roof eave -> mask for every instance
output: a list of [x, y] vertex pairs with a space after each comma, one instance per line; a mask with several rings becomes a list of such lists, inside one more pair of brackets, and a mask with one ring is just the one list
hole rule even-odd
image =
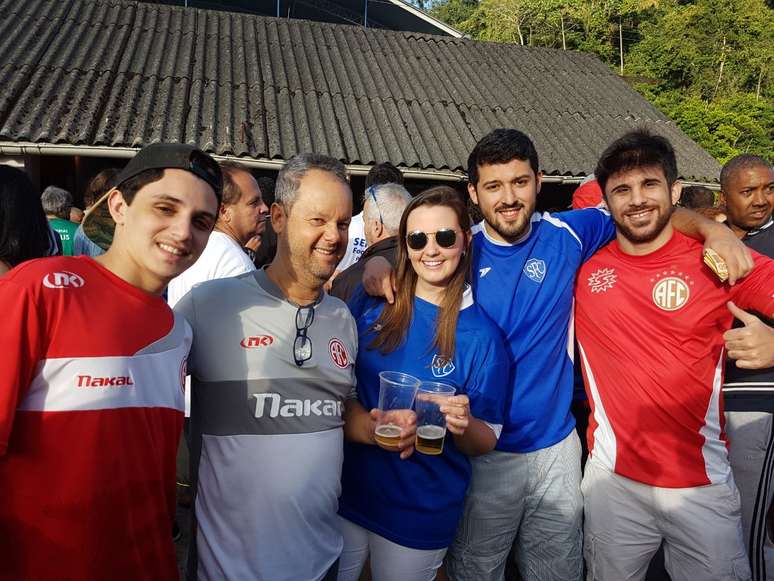
[[[30, 143], [0, 141], [0, 156], [19, 156], [30, 155], [37, 156], [44, 155], [67, 156], [102, 157], [118, 159], [130, 159], [142, 148], [103, 146], [93, 146], [62, 144]], [[456, 182], [465, 180], [466, 176], [461, 172], [446, 170], [407, 168], [400, 168], [406, 179], [448, 181]], [[251, 158], [212, 154], [214, 158], [221, 161], [233, 161], [253, 168], [279, 171], [287, 161], [283, 159]], [[366, 175], [373, 166], [360, 164], [344, 164], [351, 175]]]
[[[128, 159], [134, 156], [141, 148], [105, 146], [92, 146], [61, 144], [31, 143], [0, 141], [0, 156], [45, 155], [103, 157], [121, 159]], [[400, 168], [405, 178], [409, 179], [460, 182], [468, 180], [464, 172], [447, 169], [421, 168]], [[251, 158], [212, 154], [218, 160], [230, 160], [253, 168], [279, 171], [287, 161], [283, 159]], [[586, 176], [564, 175], [544, 175], [541, 181], [548, 183], [578, 185], [584, 180]], [[366, 175], [372, 167], [371, 165], [344, 163], [350, 175]], [[720, 185], [716, 182], [698, 181], [681, 179], [683, 186], [702, 186], [717, 190]]]
[[463, 33], [409, 4], [401, 0], [387, 0], [392, 4], [402, 8], [406, 11], [436, 27], [453, 37], [457, 38], [461, 38], [465, 37]]

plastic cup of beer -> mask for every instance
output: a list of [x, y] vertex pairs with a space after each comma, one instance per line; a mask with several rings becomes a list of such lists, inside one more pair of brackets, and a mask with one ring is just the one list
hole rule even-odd
[[375, 440], [383, 448], [397, 450], [400, 440], [401, 431], [415, 415], [412, 409], [417, 391], [421, 383], [419, 379], [405, 373], [392, 371], [384, 371], [379, 373], [380, 382], [379, 403], [378, 408], [381, 412], [375, 428]]
[[443, 452], [443, 448], [446, 432], [446, 426], [445, 415], [440, 411], [440, 407], [447, 399], [455, 394], [456, 389], [453, 385], [435, 382], [422, 382], [418, 391], [416, 401], [416, 408], [417, 420], [415, 448], [417, 452], [429, 455], [439, 455]]

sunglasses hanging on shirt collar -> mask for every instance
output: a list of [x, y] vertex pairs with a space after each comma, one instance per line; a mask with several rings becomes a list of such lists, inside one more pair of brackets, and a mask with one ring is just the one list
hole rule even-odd
[[302, 367], [312, 356], [312, 343], [310, 338], [307, 334], [308, 329], [310, 328], [314, 320], [315, 312], [314, 308], [317, 303], [304, 306], [298, 306], [295, 319], [296, 329], [296, 335], [293, 347], [293, 354], [295, 363], [298, 367]]

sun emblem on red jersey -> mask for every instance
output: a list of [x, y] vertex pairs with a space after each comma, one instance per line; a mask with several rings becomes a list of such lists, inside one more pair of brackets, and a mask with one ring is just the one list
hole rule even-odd
[[588, 284], [592, 293], [598, 293], [607, 291], [613, 287], [617, 280], [617, 276], [613, 268], [602, 268], [591, 274], [588, 278]]
[[329, 349], [332, 360], [335, 365], [340, 368], [345, 368], [348, 366], [349, 362], [348, 354], [344, 345], [338, 338], [332, 338], [329, 343]]

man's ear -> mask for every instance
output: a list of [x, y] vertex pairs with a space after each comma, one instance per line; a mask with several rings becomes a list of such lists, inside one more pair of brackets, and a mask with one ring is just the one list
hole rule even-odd
[[270, 208], [270, 212], [272, 227], [277, 234], [281, 234], [286, 228], [286, 224], [288, 216], [286, 209], [283, 205], [275, 201]]
[[604, 194], [603, 193], [601, 200], [601, 206], [609, 211], [609, 207], [606, 195]]
[[478, 205], [478, 200], [476, 188], [474, 184], [470, 182], [468, 182], [467, 189], [468, 189], [468, 193], [472, 202], [477, 205]]
[[671, 199], [672, 205], [676, 205], [679, 201], [681, 196], [683, 186], [682, 182], [678, 180], [673, 183], [671, 187]]
[[125, 224], [126, 219], [126, 213], [129, 206], [124, 199], [123, 195], [118, 189], [114, 188], [108, 193], [107, 202], [108, 209], [113, 220], [117, 226]]
[[725, 192], [721, 189], [718, 193], [718, 205], [721, 207], [726, 207], [727, 202], [727, 198]]
[[378, 220], [372, 220], [372, 231], [374, 235], [371, 239], [375, 240], [379, 239], [384, 233], [384, 225]]
[[218, 210], [218, 220], [226, 223], [230, 222], [232, 214], [231, 210], [231, 206], [228, 204], [221, 203]]
[[540, 193], [542, 185], [543, 173], [542, 171], [538, 171], [536, 175], [536, 195]]

